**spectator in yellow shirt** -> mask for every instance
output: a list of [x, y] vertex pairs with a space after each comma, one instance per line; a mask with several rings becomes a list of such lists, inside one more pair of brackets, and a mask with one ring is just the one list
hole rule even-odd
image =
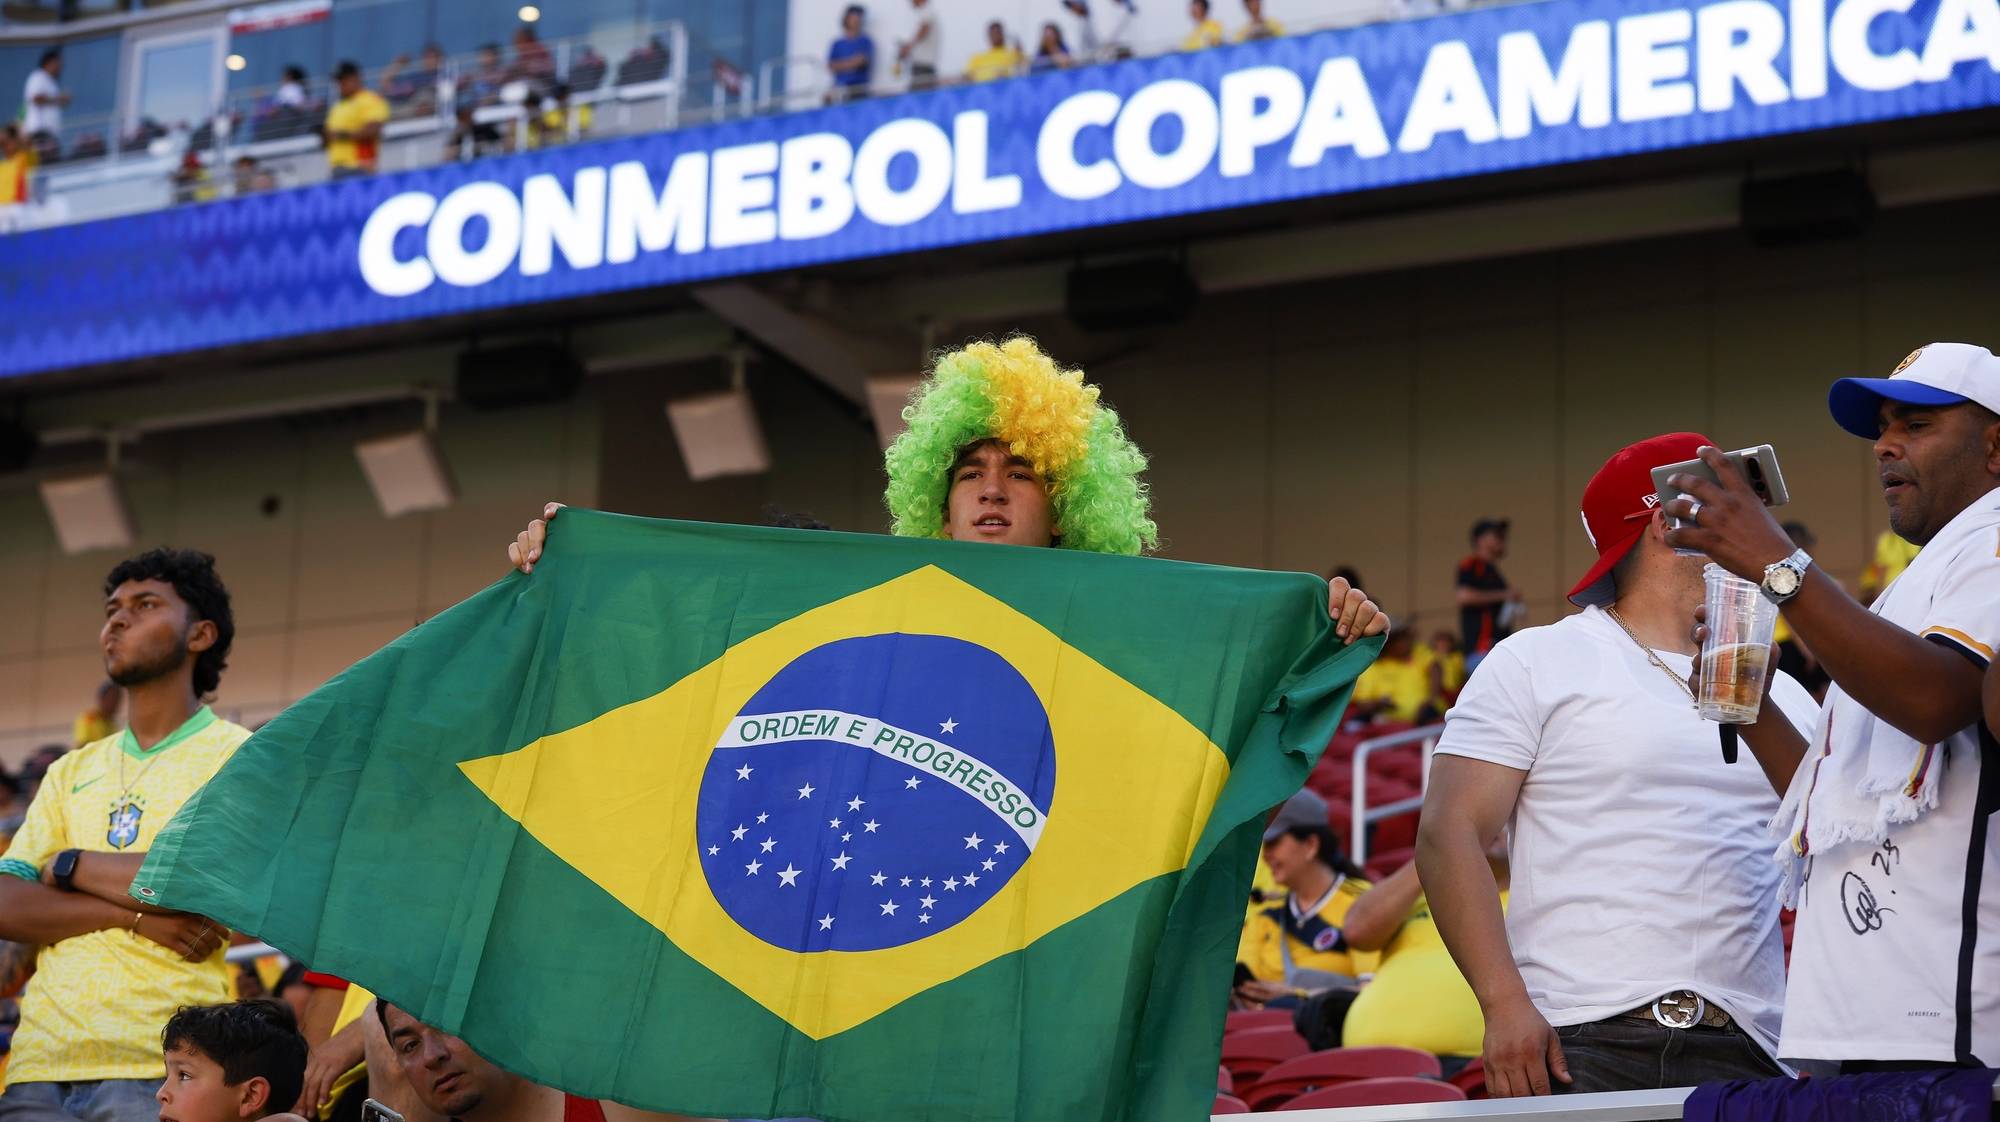
[[390, 107], [381, 96], [366, 88], [358, 64], [344, 60], [334, 74], [340, 97], [327, 113], [324, 134], [329, 167], [334, 178], [373, 174], [377, 169], [381, 131], [390, 116]]
[[1865, 570], [1861, 582], [1860, 599], [1865, 604], [1870, 603], [1905, 570], [1920, 550], [1920, 546], [1903, 539], [1893, 529], [1883, 531], [1876, 541], [1872, 561]]
[[1392, 631], [1379, 657], [1362, 673], [1355, 686], [1349, 708], [1350, 715], [1369, 719], [1414, 724], [1429, 716], [1435, 707], [1437, 682], [1432, 659], [1419, 656], [1410, 627], [1406, 625]]
[[1451, 631], [1442, 629], [1433, 633], [1430, 642], [1430, 652], [1439, 671], [1439, 698], [1442, 708], [1448, 708], [1465, 684], [1467, 673], [1464, 654], [1460, 648], [1458, 636]]
[[27, 141], [16, 124], [8, 123], [0, 131], [0, 205], [24, 203], [28, 200], [28, 175], [38, 162], [34, 146]]
[[1353, 954], [1341, 931], [1349, 909], [1370, 887], [1340, 849], [1329, 828], [1326, 802], [1308, 789], [1295, 794], [1283, 804], [1264, 834], [1263, 855], [1275, 881], [1287, 891], [1248, 919], [1239, 944], [1238, 961], [1250, 976], [1234, 989], [1238, 1005], [1292, 1007], [1313, 993], [1356, 987], [1358, 976], [1372, 966], [1372, 957]]
[[987, 29], [989, 48], [974, 55], [968, 63], [967, 76], [972, 82], [987, 82], [1019, 75], [1025, 61], [1022, 52], [1009, 42], [1002, 23], [996, 20], [989, 23]]
[[73, 726], [72, 747], [80, 747], [111, 735], [115, 730], [114, 722], [123, 699], [123, 690], [113, 681], [106, 679], [98, 687], [92, 705], [78, 716]]
[[1211, 17], [1209, 0], [1190, 0], [1189, 14], [1194, 26], [1182, 43], [1181, 50], [1194, 51], [1222, 45], [1226, 40], [1221, 23]]
[[1275, 38], [1285, 35], [1284, 27], [1279, 22], [1267, 18], [1263, 13], [1263, 0], [1243, 0], [1248, 20], [1245, 25], [1236, 32], [1235, 41], [1242, 42]]

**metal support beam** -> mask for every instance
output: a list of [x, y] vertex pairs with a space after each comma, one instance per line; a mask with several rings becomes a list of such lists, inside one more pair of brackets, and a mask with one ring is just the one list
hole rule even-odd
[[867, 407], [867, 378], [871, 370], [898, 369], [909, 365], [906, 354], [901, 362], [880, 353], [885, 349], [873, 339], [858, 336], [815, 316], [794, 310], [748, 283], [727, 283], [694, 288], [693, 297], [713, 314], [734, 325], [748, 337], [779, 354], [858, 407]]

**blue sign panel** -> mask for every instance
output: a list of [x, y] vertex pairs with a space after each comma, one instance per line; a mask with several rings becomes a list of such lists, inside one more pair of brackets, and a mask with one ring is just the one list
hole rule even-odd
[[0, 376], [1143, 219], [2000, 104], [2000, 0], [1724, 0], [1691, 6], [1671, 0], [1547, 0], [984, 84], [382, 176], [19, 235], [0, 241]]

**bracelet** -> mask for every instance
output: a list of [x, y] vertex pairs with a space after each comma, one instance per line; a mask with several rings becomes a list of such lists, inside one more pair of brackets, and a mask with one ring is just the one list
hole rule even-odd
[[144, 916], [144, 913], [135, 911], [134, 919], [129, 931], [135, 935], [139, 933], [139, 926]]

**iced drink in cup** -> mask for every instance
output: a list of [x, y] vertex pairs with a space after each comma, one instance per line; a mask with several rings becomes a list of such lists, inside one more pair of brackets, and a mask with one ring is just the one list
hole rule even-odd
[[1712, 563], [1704, 568], [1707, 635], [1700, 651], [1699, 715], [1704, 719], [1731, 724], [1754, 723], [1761, 707], [1769, 665], [1770, 647], [1778, 614], [1778, 606], [1764, 596], [1758, 584], [1743, 579]]

